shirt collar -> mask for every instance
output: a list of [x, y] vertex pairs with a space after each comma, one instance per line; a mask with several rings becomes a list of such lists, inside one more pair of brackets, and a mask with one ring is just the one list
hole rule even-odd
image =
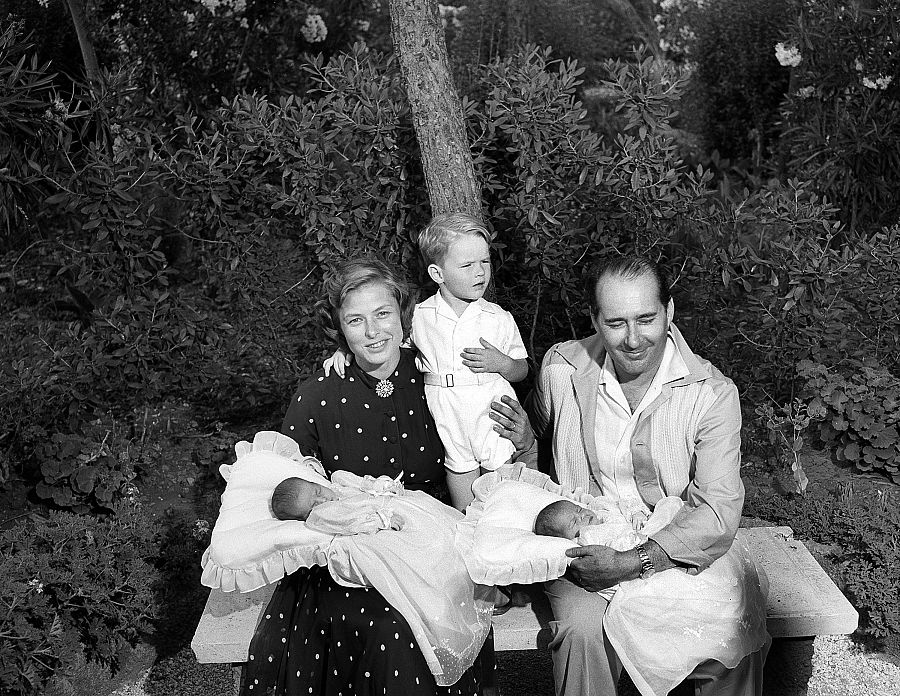
[[[433, 297], [434, 301], [433, 306], [438, 315], [448, 317], [457, 320], [461, 318], [450, 306], [444, 298], [442, 294], [438, 290]], [[468, 304], [463, 314], [469, 315], [481, 313], [495, 314], [493, 305], [487, 301], [483, 297]]]

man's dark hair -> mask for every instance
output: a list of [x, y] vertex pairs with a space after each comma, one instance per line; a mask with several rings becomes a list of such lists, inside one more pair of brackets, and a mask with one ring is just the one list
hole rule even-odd
[[670, 287], [664, 271], [657, 263], [645, 257], [634, 255], [624, 255], [607, 257], [589, 266], [584, 276], [583, 292], [591, 311], [591, 315], [595, 316], [598, 311], [596, 289], [599, 282], [602, 278], [610, 276], [619, 276], [626, 279], [632, 279], [651, 274], [657, 285], [659, 299], [663, 307], [667, 306], [671, 297]]

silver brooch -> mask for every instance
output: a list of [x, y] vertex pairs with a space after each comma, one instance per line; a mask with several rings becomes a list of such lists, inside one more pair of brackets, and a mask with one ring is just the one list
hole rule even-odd
[[394, 390], [394, 384], [388, 379], [382, 379], [376, 384], [375, 389], [376, 395], [382, 398], [387, 398], [391, 396]]

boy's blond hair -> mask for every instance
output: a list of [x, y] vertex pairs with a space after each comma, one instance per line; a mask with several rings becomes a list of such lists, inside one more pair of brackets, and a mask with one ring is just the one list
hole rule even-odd
[[454, 213], [435, 216], [418, 237], [418, 245], [420, 253], [426, 265], [436, 264], [440, 265], [448, 251], [450, 245], [457, 239], [463, 236], [481, 236], [489, 245], [491, 240], [489, 232], [483, 222], [477, 218], [467, 213]]

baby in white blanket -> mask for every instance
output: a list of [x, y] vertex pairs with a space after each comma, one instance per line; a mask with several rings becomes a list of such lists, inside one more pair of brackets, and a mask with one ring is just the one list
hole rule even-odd
[[616, 505], [599, 498], [590, 509], [569, 500], [560, 500], [546, 505], [537, 515], [534, 527], [534, 534], [576, 540], [582, 545], [605, 545], [619, 551], [627, 550], [647, 541], [650, 535], [661, 529], [671, 521], [683, 506], [681, 498], [670, 496], [659, 501], [650, 515], [643, 506]]

